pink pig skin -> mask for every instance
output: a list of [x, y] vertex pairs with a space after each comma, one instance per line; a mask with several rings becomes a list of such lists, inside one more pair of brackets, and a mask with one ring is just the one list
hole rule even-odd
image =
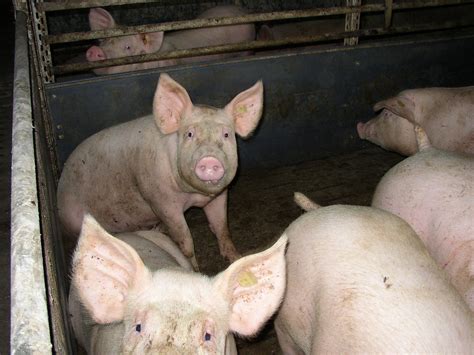
[[231, 331], [246, 336], [253, 336], [280, 304], [285, 288], [285, 265], [284, 254], [286, 241], [283, 237], [272, 247], [262, 252], [239, 259], [224, 271], [212, 278], [191, 271], [191, 264], [168, 237], [156, 231], [141, 231], [119, 234], [115, 237], [107, 233], [90, 215], [86, 215], [77, 247], [73, 259], [71, 285], [69, 297], [69, 313], [74, 333], [80, 345], [90, 354], [190, 354], [217, 354], [236, 355], [237, 351]]
[[417, 126], [416, 133], [420, 152], [404, 160], [387, 172], [377, 186], [371, 205], [391, 212], [406, 220], [418, 234], [434, 259], [447, 273], [451, 281], [474, 312], [474, 156], [440, 150], [431, 146], [423, 130]]
[[279, 343], [285, 355], [304, 354], [381, 354], [448, 353], [471, 354], [474, 339], [472, 315], [460, 296], [449, 282], [445, 274], [435, 263], [411, 227], [401, 219], [388, 212], [370, 207], [339, 205], [317, 208], [308, 212], [294, 221], [283, 234], [288, 237], [287, 264], [287, 289], [275, 323]]
[[[109, 38], [102, 40], [100, 46], [91, 46], [86, 53], [87, 60], [91, 62], [99, 60], [110, 59], [158, 52], [163, 53], [174, 50], [238, 43], [255, 40], [255, 26], [251, 24], [237, 25], [173, 31], [168, 33], [156, 32]], [[247, 52], [219, 54], [204, 56], [165, 60], [94, 69], [95, 74], [101, 75], [161, 67], [193, 62], [214, 60], [250, 54]], [[101, 8], [90, 9], [89, 20], [91, 30], [99, 30], [110, 29], [118, 26], [109, 12]], [[230, 5], [226, 6], [218, 6], [205, 11], [198, 18], [226, 17], [244, 15], [244, 10], [236, 6]]]
[[382, 110], [378, 116], [365, 123], [359, 122], [356, 127], [360, 138], [365, 139], [386, 149], [394, 151], [404, 155], [411, 155], [417, 153], [417, 145], [414, 130], [414, 124], [420, 125], [426, 132], [434, 147], [444, 150], [474, 154], [474, 86], [469, 87], [449, 88], [432, 88], [405, 90], [392, 98], [378, 102], [374, 106], [374, 111]]
[[110, 232], [120, 232], [148, 229], [160, 222], [165, 224], [170, 234], [187, 257], [194, 257], [193, 240], [183, 214], [190, 206], [203, 207], [211, 229], [218, 239], [221, 254], [232, 262], [240, 256], [231, 241], [227, 223], [227, 186], [235, 176], [237, 165], [237, 151], [235, 133], [245, 138], [255, 129], [261, 116], [263, 107], [263, 86], [260, 81], [250, 88], [236, 96], [223, 110], [207, 106], [193, 105], [185, 89], [166, 74], [161, 74], [153, 103], [153, 115], [140, 118], [104, 130], [88, 138], [76, 148], [66, 162], [58, 186], [58, 201], [59, 217], [66, 234], [74, 239], [78, 236], [84, 213], [89, 211]]

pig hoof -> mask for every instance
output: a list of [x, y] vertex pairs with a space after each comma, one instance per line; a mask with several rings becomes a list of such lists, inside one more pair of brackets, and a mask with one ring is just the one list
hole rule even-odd
[[199, 272], [199, 268], [196, 257], [194, 254], [191, 258], [190, 256], [190, 261], [195, 272]]
[[228, 252], [223, 255], [230, 263], [232, 263], [238, 259], [239, 259], [243, 256], [235, 250], [234, 251]]

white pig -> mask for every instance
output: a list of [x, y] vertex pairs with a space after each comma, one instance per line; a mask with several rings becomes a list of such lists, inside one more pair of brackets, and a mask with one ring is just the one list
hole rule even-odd
[[[161, 32], [155, 32], [108, 38], [101, 41], [100, 46], [92, 46], [87, 50], [86, 57], [89, 62], [158, 52], [163, 53], [173, 50], [238, 43], [255, 40], [255, 26], [251, 24], [242, 24], [240, 25], [224, 26], [173, 31], [165, 34]], [[93, 69], [95, 73], [100, 75], [160, 67], [200, 61], [206, 61], [243, 55], [249, 52], [220, 54], [204, 56], [165, 60]], [[110, 13], [103, 8], [95, 8], [90, 10], [89, 19], [91, 30], [103, 30], [118, 27]], [[198, 18], [226, 17], [242, 15], [246, 13], [240, 7], [228, 5], [214, 7], [202, 13]]]
[[417, 125], [416, 132], [418, 139], [419, 152], [413, 156], [404, 160], [388, 171], [377, 186], [372, 202], [372, 206], [387, 210], [406, 220], [418, 234], [432, 256], [441, 267], [446, 270], [452, 282], [474, 312], [474, 156], [440, 150], [431, 146], [423, 130]]
[[79, 342], [89, 354], [215, 354], [237, 354], [231, 331], [244, 336], [253, 336], [279, 306], [285, 289], [285, 254], [286, 238], [281, 238], [270, 248], [262, 252], [241, 258], [215, 277], [209, 277], [189, 271], [191, 267], [186, 259], [165, 235], [152, 231], [118, 234], [117, 238], [107, 233], [90, 215], [85, 215], [80, 238], [73, 259], [71, 290], [69, 297], [69, 311], [74, 331]]
[[414, 130], [414, 124], [420, 125], [426, 132], [433, 145], [438, 148], [446, 150], [474, 154], [474, 86], [454, 88], [430, 88], [406, 90], [391, 98], [379, 102], [374, 105], [374, 111], [382, 111], [378, 116], [365, 123], [359, 122], [356, 127], [360, 138], [365, 139], [386, 149], [394, 151], [404, 155], [411, 155], [417, 153], [417, 145]]
[[58, 185], [58, 204], [59, 216], [65, 233], [71, 241], [77, 239], [84, 214], [89, 211], [110, 233], [148, 229], [163, 221], [171, 236], [178, 244], [185, 255], [192, 259], [196, 268], [193, 240], [184, 216], [184, 211], [193, 206], [202, 207], [207, 217], [212, 231], [217, 237], [221, 254], [229, 260], [234, 261], [240, 256], [230, 238], [227, 220], [227, 187], [235, 175], [238, 163], [235, 133], [245, 138], [252, 133], [259, 121], [263, 108], [263, 86], [260, 81], [250, 88], [236, 96], [223, 110], [208, 106], [194, 105], [185, 89], [166, 74], [161, 74], [153, 101], [153, 114], [103, 130], [88, 138], [77, 147], [66, 161]]
[[472, 354], [474, 336], [472, 315], [460, 296], [448, 281], [443, 271], [436, 265], [415, 233], [406, 222], [390, 213], [376, 208], [359, 206], [336, 205], [318, 208], [303, 215], [293, 222], [283, 234], [288, 237], [287, 264], [287, 290], [275, 324], [278, 340], [285, 354], [378, 354], [382, 353], [401, 354]]

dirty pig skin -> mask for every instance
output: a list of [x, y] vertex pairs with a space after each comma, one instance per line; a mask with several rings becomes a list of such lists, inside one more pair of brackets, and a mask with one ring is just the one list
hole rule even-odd
[[58, 186], [58, 201], [59, 217], [66, 235], [76, 239], [79, 234], [83, 217], [86, 212], [93, 214], [101, 225], [110, 232], [123, 232], [151, 228], [161, 221], [165, 225], [170, 235], [187, 257], [191, 258], [196, 269], [193, 240], [184, 216], [184, 211], [193, 206], [202, 207], [207, 217], [211, 230], [217, 237], [221, 254], [231, 262], [240, 257], [230, 237], [227, 220], [227, 187], [235, 175], [238, 166], [236, 135], [246, 138], [254, 131], [262, 115], [263, 103], [263, 85], [260, 80], [250, 88], [240, 93], [222, 109], [201, 105], [194, 105], [185, 89], [165, 73], [160, 75], [153, 103], [153, 114], [103, 130], [88, 138], [75, 149], [66, 162]]

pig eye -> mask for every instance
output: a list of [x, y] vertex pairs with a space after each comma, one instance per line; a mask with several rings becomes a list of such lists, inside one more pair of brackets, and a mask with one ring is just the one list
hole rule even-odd
[[141, 324], [136, 324], [135, 328], [136, 332], [140, 333], [141, 331]]
[[204, 336], [204, 340], [206, 341], [210, 341], [212, 338], [211, 334], [207, 332], [206, 332]]
[[185, 133], [185, 136], [190, 139], [194, 137], [194, 129], [191, 129]]

